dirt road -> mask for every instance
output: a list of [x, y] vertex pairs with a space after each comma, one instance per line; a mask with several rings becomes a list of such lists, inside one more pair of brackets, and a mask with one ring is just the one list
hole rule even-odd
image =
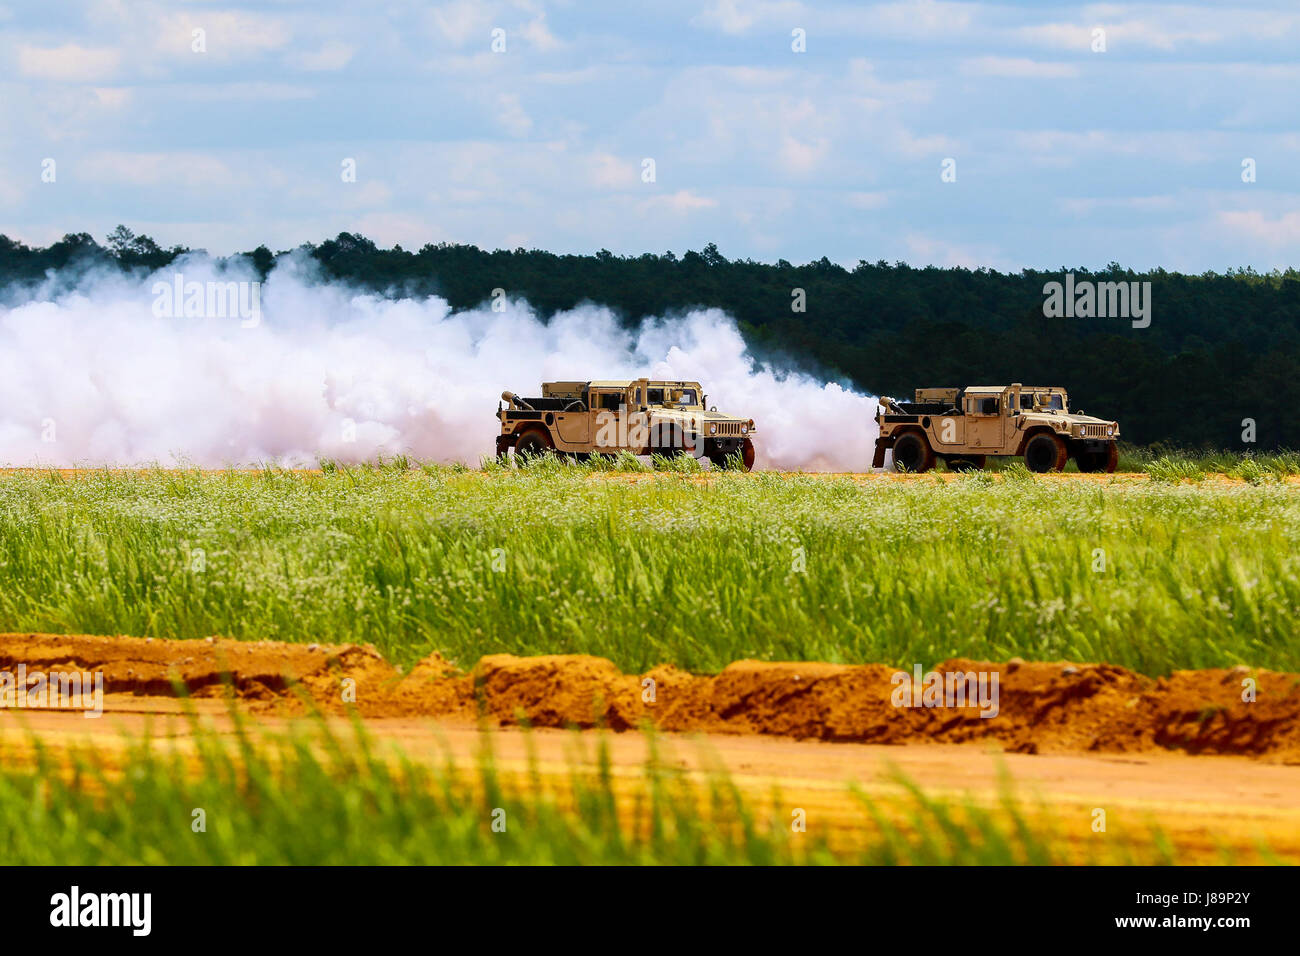
[[[1016, 754], [972, 744], [865, 745], [734, 734], [663, 734], [654, 739], [661, 763], [701, 778], [721, 767], [752, 805], [769, 808], [779, 820], [798, 808], [806, 814], [808, 832], [845, 842], [872, 823], [851, 783], [886, 810], [903, 804], [899, 773], [931, 797], [952, 797], [994, 810], [1008, 791], [1060, 852], [1082, 859], [1122, 847], [1149, 848], [1151, 830], [1157, 827], [1185, 862], [1219, 862], [1225, 850], [1237, 861], [1256, 861], [1261, 845], [1277, 858], [1300, 863], [1300, 767], [1241, 757], [1153, 753], [1134, 756], [1090, 753]], [[366, 721], [366, 730], [375, 743], [432, 766], [444, 766], [448, 757], [469, 774], [487, 745], [504, 779], [563, 791], [576, 767], [596, 771], [598, 742], [606, 747], [614, 780], [627, 793], [641, 786], [650, 740], [642, 734], [507, 728], [484, 729], [465, 722], [414, 718], [375, 718]], [[179, 701], [108, 695], [103, 718], [90, 720], [68, 711], [0, 711], [0, 746], [11, 761], [38, 741], [55, 752], [86, 745], [108, 761], [146, 732], [161, 745], [188, 750], [193, 725], [180, 715]], [[225, 703], [213, 700], [196, 701], [201, 725], [223, 735], [234, 732]], [[299, 718], [263, 716], [256, 721], [257, 732], [273, 735], [316, 727]], [[346, 739], [351, 732], [342, 717], [329, 719], [336, 734]], [[1098, 810], [1105, 811], [1106, 832], [1094, 830]]]

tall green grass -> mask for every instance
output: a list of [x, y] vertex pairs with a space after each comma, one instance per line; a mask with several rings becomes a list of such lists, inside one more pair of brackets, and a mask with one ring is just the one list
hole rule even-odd
[[[1225, 450], [1190, 449], [1158, 443], [1150, 446], [1134, 446], [1120, 442], [1117, 473], [1145, 473], [1159, 480], [1199, 480], [1212, 475], [1224, 475], [1257, 483], [1267, 480], [1278, 480], [1300, 474], [1300, 452], [1283, 450], [1274, 452], [1245, 452]], [[988, 458], [986, 471], [998, 472], [1022, 464], [1022, 459], [1010, 457]], [[1072, 458], [1064, 469], [1068, 473], [1078, 473], [1077, 463]], [[937, 470], [946, 471], [946, 466], [940, 463]]]
[[241, 727], [234, 739], [195, 728], [196, 753], [191, 756], [145, 736], [120, 755], [109, 749], [63, 753], [38, 748], [37, 761], [0, 760], [0, 835], [7, 865], [188, 864], [246, 865], [391, 864], [1045, 864], [1065, 862], [1175, 862], [1174, 854], [1154, 830], [1090, 841], [1082, 861], [1067, 845], [1055, 845], [1048, 818], [1027, 813], [1008, 785], [994, 808], [928, 796], [904, 781], [904, 795], [885, 798], [856, 793], [856, 817], [827, 819], [811, 808], [803, 831], [794, 831], [791, 803], [776, 792], [760, 807], [720, 771], [699, 779], [688, 776], [651, 751], [639, 777], [618, 783], [602, 741], [591, 765], [574, 760], [566, 777], [543, 779], [534, 760], [523, 774], [501, 772], [488, 749], [465, 773], [446, 764], [395, 757], [361, 733], [336, 735], [324, 727], [266, 739]]
[[1300, 474], [1300, 452], [1289, 451], [1246, 453], [1223, 450], [1192, 450], [1158, 444], [1143, 448], [1121, 446], [1118, 470], [1147, 473], [1155, 480], [1176, 481], [1187, 480], [1198, 481], [1208, 476], [1220, 474], [1254, 483], [1280, 480]]
[[324, 474], [298, 474], [270, 468], [255, 472], [29, 473], [0, 475], [0, 630], [372, 643], [397, 663], [408, 664], [434, 650], [467, 667], [485, 653], [593, 653], [636, 672], [664, 662], [707, 673], [741, 658], [932, 664], [948, 657], [1107, 660], [1156, 676], [1178, 668], [1244, 665], [1300, 671], [1300, 490], [1286, 483], [1073, 482], [1038, 478], [1024, 471], [867, 482], [769, 473], [697, 475], [645, 471], [625, 476], [543, 460], [527, 468], [336, 467]]

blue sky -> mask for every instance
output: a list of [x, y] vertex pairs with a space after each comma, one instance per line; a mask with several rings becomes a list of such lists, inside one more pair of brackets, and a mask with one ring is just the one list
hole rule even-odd
[[[1251, 265], [1264, 270], [1300, 262], [1300, 3], [1259, 0], [1215, 5], [902, 2], [875, 4], [727, 0], [638, 4], [535, 2], [290, 3], [0, 2], [0, 232], [42, 245], [71, 230], [103, 236], [119, 221], [156, 239], [226, 253], [266, 244], [277, 250], [351, 230], [406, 249], [441, 241], [571, 252], [681, 252], [714, 241], [727, 257], [893, 261], [1000, 268], [1125, 265], [1194, 271]], [[505, 30], [505, 53], [492, 52], [493, 29]], [[806, 53], [791, 50], [795, 29], [806, 32]], [[1255, 160], [1256, 182], [1241, 181], [1246, 158]], [[942, 181], [944, 160], [955, 159], [956, 181]], [[655, 161], [655, 182], [641, 181], [645, 158]], [[356, 160], [356, 182], [340, 176], [348, 158]], [[41, 179], [53, 159], [54, 183]]]

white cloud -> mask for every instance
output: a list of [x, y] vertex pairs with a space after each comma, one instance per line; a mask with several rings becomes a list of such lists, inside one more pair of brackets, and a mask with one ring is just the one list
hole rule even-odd
[[1059, 22], [1022, 26], [1014, 32], [1018, 38], [1033, 44], [1091, 53], [1094, 28], [1105, 30], [1107, 51], [1136, 48], [1169, 52], [1181, 49], [1231, 45], [1242, 42], [1257, 43], [1262, 37], [1277, 43], [1300, 34], [1300, 13], [1244, 8], [1241, 4], [1214, 6], [1133, 4], [1098, 4], [1082, 8], [1077, 22]]
[[1285, 212], [1272, 219], [1256, 209], [1246, 211], [1225, 211], [1219, 213], [1217, 219], [1221, 226], [1235, 233], [1258, 240], [1270, 245], [1281, 245], [1300, 244], [1300, 211]]
[[842, 26], [856, 21], [866, 33], [885, 34], [895, 37], [926, 38], [947, 35], [968, 35], [975, 24], [975, 17], [982, 12], [980, 5], [942, 0], [905, 0], [898, 2], [867, 6], [859, 10], [851, 8], [839, 18]]
[[[19, 185], [19, 177], [13, 174], [12, 171], [0, 166], [0, 207], [10, 207], [19, 205], [25, 197], [28, 190]], [[24, 178], [30, 183], [36, 177], [29, 176]]]
[[939, 156], [951, 156], [961, 151], [958, 141], [944, 134], [917, 135], [900, 124], [894, 124], [882, 143], [896, 153], [910, 159], [918, 159]]
[[350, 208], [360, 208], [378, 206], [387, 204], [392, 198], [392, 190], [384, 183], [377, 180], [368, 180], [353, 184], [342, 184], [344, 200], [343, 204]]
[[261, 103], [311, 99], [317, 95], [316, 89], [307, 85], [252, 81], [194, 83], [178, 84], [176, 88], [187, 103], [204, 102], [219, 102], [247, 100]]
[[440, 5], [429, 12], [429, 19], [434, 29], [440, 36], [459, 48], [476, 41], [486, 46], [490, 43], [490, 32], [494, 25], [492, 14], [488, 6], [475, 0], [457, 0], [459, 1]]
[[913, 233], [905, 236], [905, 243], [913, 258], [912, 265], [933, 265], [945, 267], [961, 267], [973, 269], [984, 267], [995, 267], [1000, 260], [993, 247], [982, 245], [975, 246], [961, 245], [945, 240]]
[[789, 134], [782, 138], [782, 144], [778, 154], [781, 166], [788, 172], [798, 175], [806, 175], [818, 169], [830, 149], [830, 141], [824, 138], [819, 138], [811, 142], [802, 141]]
[[1026, 58], [1014, 58], [994, 56], [986, 56], [964, 60], [961, 69], [969, 75], [1011, 78], [1073, 78], [1079, 76], [1079, 68], [1073, 64], [1037, 61]]
[[702, 12], [691, 21], [697, 25], [715, 28], [731, 35], [743, 34], [760, 22], [766, 24], [779, 20], [790, 21], [790, 28], [800, 25], [794, 21], [803, 16], [804, 10], [802, 4], [795, 2], [782, 2], [770, 0], [710, 0]]
[[300, 69], [308, 71], [333, 71], [341, 69], [350, 62], [354, 54], [354, 48], [347, 44], [336, 41], [327, 41], [317, 51], [291, 54], [289, 58], [290, 63]]
[[665, 210], [674, 214], [683, 215], [701, 210], [714, 208], [718, 206], [717, 200], [699, 195], [684, 189], [671, 194], [659, 195], [644, 201], [640, 204], [642, 211]]
[[1144, 151], [1144, 146], [1149, 144], [1149, 138], [1143, 134], [1132, 134], [1101, 129], [1081, 130], [1055, 130], [1018, 131], [1011, 137], [1017, 149], [1029, 153], [1042, 153], [1068, 157], [1073, 160], [1086, 153], [1105, 153], [1136, 154]]
[[[220, 62], [253, 58], [286, 48], [292, 41], [293, 32], [285, 19], [253, 13], [200, 9], [189, 13], [160, 15], [142, 12], [139, 16], [140, 28], [153, 27], [153, 51], [171, 58], [194, 58], [201, 57]], [[193, 49], [195, 30], [202, 30], [205, 52], [199, 53]]]
[[18, 69], [23, 75], [40, 79], [68, 82], [90, 82], [105, 79], [116, 73], [121, 57], [118, 50], [110, 48], [89, 48], [70, 43], [61, 46], [45, 48], [21, 44], [18, 50]]
[[878, 209], [888, 204], [890, 196], [888, 192], [880, 191], [876, 192], [850, 192], [846, 198], [847, 204], [856, 209], [867, 211]]
[[542, 52], [550, 52], [559, 48], [563, 45], [550, 31], [546, 23], [545, 14], [541, 14], [520, 28], [519, 32], [531, 46]]
[[147, 152], [102, 151], [93, 153], [77, 164], [78, 178], [94, 182], [158, 188], [173, 186], [208, 189], [235, 186], [238, 180], [225, 163], [215, 157], [193, 152]]
[[1065, 23], [1052, 23], [1021, 27], [1017, 32], [1017, 38], [1033, 46], [1040, 47], [1048, 47], [1079, 52], [1087, 52], [1091, 50], [1093, 26]]
[[518, 95], [513, 93], [500, 93], [496, 98], [496, 121], [510, 136], [521, 137], [526, 136], [531, 129], [533, 124], [531, 119], [521, 105]]
[[931, 102], [934, 98], [937, 80], [883, 80], [877, 72], [875, 64], [863, 58], [852, 58], [848, 65], [847, 89], [853, 93], [895, 108], [905, 108]]
[[103, 87], [96, 87], [90, 91], [96, 106], [106, 110], [121, 110], [131, 102], [131, 90], [125, 88]]
[[1151, 196], [1117, 197], [1097, 197], [1065, 198], [1060, 201], [1061, 208], [1067, 213], [1078, 216], [1087, 216], [1099, 210], [1124, 210], [1140, 212], [1155, 212], [1176, 210], [1179, 205], [1178, 199], [1171, 195], [1153, 195]]
[[628, 159], [601, 152], [592, 156], [587, 160], [588, 180], [591, 184], [599, 188], [625, 188], [635, 185], [638, 180], [636, 163]]

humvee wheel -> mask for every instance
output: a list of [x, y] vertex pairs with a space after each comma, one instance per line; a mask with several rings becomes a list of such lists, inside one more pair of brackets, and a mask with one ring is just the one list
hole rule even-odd
[[516, 457], [537, 457], [548, 453], [554, 448], [548, 433], [535, 429], [531, 429], [519, 436], [515, 446]]
[[736, 455], [740, 454], [741, 470], [747, 472], [753, 469], [754, 451], [751, 443], [747, 438], [745, 444], [739, 451], [728, 454], [717, 452], [709, 453], [708, 458], [715, 470], [722, 470], [730, 468], [734, 464]]
[[1082, 450], [1075, 456], [1080, 472], [1087, 473], [1105, 472], [1113, 473], [1117, 466], [1118, 458], [1117, 445], [1111, 441], [1104, 449], [1092, 451]]
[[1031, 436], [1024, 450], [1025, 465], [1031, 472], [1040, 473], [1063, 470], [1068, 458], [1068, 449], [1063, 439], [1052, 433], [1042, 433]]
[[971, 455], [973, 456], [951, 457], [945, 459], [948, 469], [954, 472], [971, 472], [984, 469], [986, 465], [986, 456], [982, 455]]
[[895, 471], [904, 470], [914, 473], [921, 473], [929, 470], [934, 466], [936, 458], [934, 451], [923, 436], [914, 432], [905, 432], [896, 439], [893, 448]]
[[691, 433], [689, 436], [677, 427], [673, 427], [669, 433], [667, 445], [652, 445], [650, 451], [651, 455], [659, 455], [670, 460], [681, 457], [687, 456], [699, 458], [703, 457], [705, 448], [704, 439], [697, 433]]

